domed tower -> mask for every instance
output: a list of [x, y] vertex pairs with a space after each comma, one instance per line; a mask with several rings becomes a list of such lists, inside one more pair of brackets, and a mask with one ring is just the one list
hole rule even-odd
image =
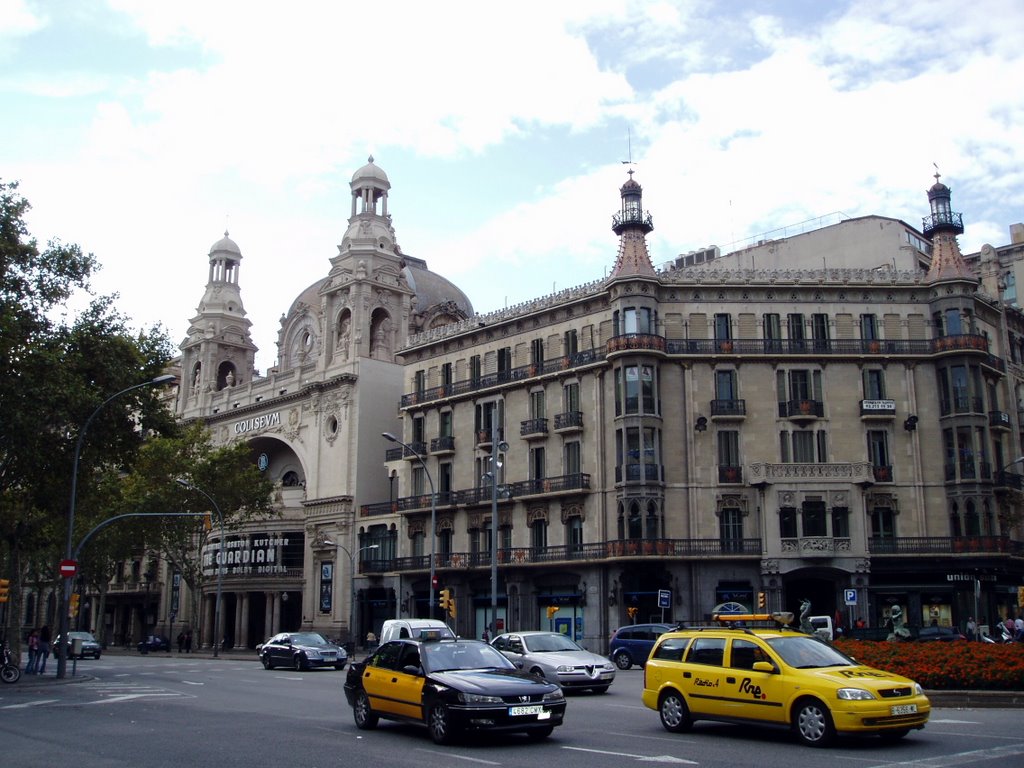
[[251, 321], [247, 318], [240, 294], [239, 272], [242, 255], [238, 246], [225, 232], [224, 237], [212, 245], [209, 254], [209, 273], [205, 292], [190, 325], [186, 339], [181, 343], [183, 384], [181, 388], [184, 406], [195, 407], [201, 404], [203, 394], [247, 383], [256, 375], [254, 367], [256, 349], [250, 335]]
[[621, 202], [621, 211], [613, 216], [613, 230], [620, 238], [618, 257], [609, 279], [642, 275], [654, 277], [656, 273], [650, 259], [645, 237], [653, 228], [652, 217], [642, 209], [642, 186], [632, 178], [634, 170], [628, 171], [630, 179], [620, 188]]
[[923, 234], [932, 240], [932, 260], [927, 276], [928, 283], [949, 279], [973, 278], [972, 272], [965, 262], [956, 239], [964, 230], [961, 213], [953, 212], [951, 208], [951, 189], [939, 181], [940, 175], [937, 171], [935, 175], [936, 183], [927, 191], [932, 214], [923, 218]]

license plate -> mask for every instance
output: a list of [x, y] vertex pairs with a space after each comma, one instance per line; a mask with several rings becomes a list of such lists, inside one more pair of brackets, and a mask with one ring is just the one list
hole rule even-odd
[[517, 706], [509, 707], [509, 716], [515, 716], [540, 715], [544, 714], [544, 708], [540, 705], [533, 705], [531, 706]]
[[904, 715], [917, 713], [917, 704], [909, 704], [907, 705], [899, 705], [891, 706], [891, 715]]

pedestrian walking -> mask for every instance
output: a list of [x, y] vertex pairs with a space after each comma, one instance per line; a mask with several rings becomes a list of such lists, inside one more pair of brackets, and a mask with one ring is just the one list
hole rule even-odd
[[183, 651], [185, 643], [185, 635], [183, 631], [178, 633], [177, 640], [178, 651], [179, 655]]
[[966, 624], [966, 631], [967, 639], [971, 641], [977, 641], [977, 625], [973, 617], [969, 617]]
[[44, 674], [47, 660], [50, 654], [51, 646], [51, 631], [49, 625], [45, 625], [40, 629], [39, 636], [37, 674]]
[[191, 629], [185, 631], [185, 653], [191, 653], [192, 647], [192, 633]]
[[33, 627], [27, 639], [28, 662], [25, 671], [26, 674], [35, 674], [38, 664], [39, 642], [39, 630]]

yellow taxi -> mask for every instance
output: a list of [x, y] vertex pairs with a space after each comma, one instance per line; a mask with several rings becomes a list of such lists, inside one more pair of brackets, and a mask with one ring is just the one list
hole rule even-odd
[[872, 734], [894, 741], [927, 724], [931, 706], [920, 685], [902, 676], [863, 665], [819, 639], [785, 625], [792, 621], [792, 613], [715, 616], [719, 626], [685, 628], [662, 635], [652, 650], [644, 670], [643, 704], [659, 712], [662, 724], [669, 732], [686, 732], [697, 719], [791, 728], [807, 746], [828, 746], [838, 734]]

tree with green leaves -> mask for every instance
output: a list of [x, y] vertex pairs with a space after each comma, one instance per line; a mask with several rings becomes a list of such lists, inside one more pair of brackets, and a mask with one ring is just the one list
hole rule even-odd
[[160, 516], [145, 520], [144, 539], [151, 554], [164, 559], [179, 574], [192, 595], [190, 622], [199, 629], [199, 605], [205, 582], [216, 569], [213, 562], [204, 563], [203, 553], [210, 548], [210, 540], [220, 535], [221, 522], [217, 513], [222, 514], [224, 532], [234, 531], [249, 522], [280, 516], [273, 504], [274, 483], [258, 470], [252, 448], [242, 441], [225, 446], [213, 446], [208, 432], [202, 424], [194, 423], [173, 437], [151, 439], [143, 446], [131, 472], [123, 481], [124, 510], [139, 513], [211, 513], [211, 527], [208, 531], [199, 517]]
[[[24, 218], [31, 206], [18, 192], [18, 184], [0, 182], [0, 371], [0, 493], [0, 572], [12, 580], [8, 617], [22, 617], [22, 586], [38, 586], [38, 595], [61, 585], [56, 569], [67, 537], [69, 500], [76, 443], [89, 416], [113, 394], [163, 373], [174, 352], [167, 335], [160, 327], [139, 333], [114, 307], [116, 296], [94, 296], [88, 282], [100, 264], [77, 246], [51, 240], [43, 250], [29, 234]], [[76, 531], [83, 531], [107, 514], [97, 480], [110, 471], [125, 471], [147, 434], [174, 432], [174, 416], [159, 402], [159, 394], [148, 387], [135, 390], [100, 410], [83, 438], [77, 473], [78, 482]], [[69, 317], [66, 309], [70, 298], [80, 295], [87, 297], [86, 308]], [[36, 621], [57, 625], [57, 617], [37, 611]], [[19, 638], [11, 632], [8, 639], [17, 647]]]

